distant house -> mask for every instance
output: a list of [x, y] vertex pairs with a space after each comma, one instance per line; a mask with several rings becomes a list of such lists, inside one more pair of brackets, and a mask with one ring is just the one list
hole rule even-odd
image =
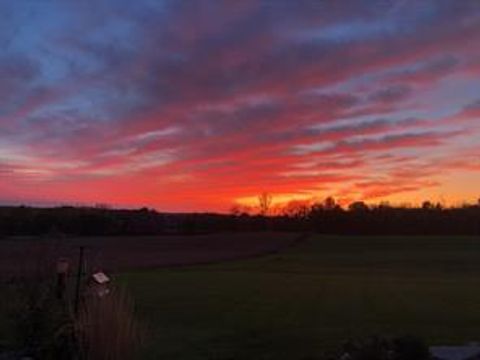
[[460, 346], [436, 346], [430, 347], [430, 351], [433, 356], [435, 360], [480, 360], [480, 346], [477, 344], [470, 344], [472, 345]]

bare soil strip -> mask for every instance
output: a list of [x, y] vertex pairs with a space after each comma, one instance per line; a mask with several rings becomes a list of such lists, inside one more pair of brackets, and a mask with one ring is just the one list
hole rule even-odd
[[88, 268], [110, 271], [119, 271], [148, 268], [187, 266], [243, 259], [277, 253], [298, 244], [306, 239], [308, 235], [295, 233], [259, 232], [255, 233], [229, 233], [187, 236], [174, 235], [170, 236], [69, 238], [57, 239], [33, 238], [14, 238], [0, 240], [0, 272], [5, 275], [18, 273], [33, 269], [41, 264], [54, 263], [61, 257], [69, 259], [71, 263], [75, 265], [79, 247], [84, 246], [86, 250], [86, 259]]

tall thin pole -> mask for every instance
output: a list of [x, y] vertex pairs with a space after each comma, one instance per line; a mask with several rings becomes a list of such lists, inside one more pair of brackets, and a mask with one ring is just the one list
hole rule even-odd
[[76, 316], [78, 314], [80, 297], [81, 281], [83, 270], [84, 246], [80, 246], [79, 253], [79, 258], [77, 271], [76, 282], [76, 286], [74, 304], [74, 310]]

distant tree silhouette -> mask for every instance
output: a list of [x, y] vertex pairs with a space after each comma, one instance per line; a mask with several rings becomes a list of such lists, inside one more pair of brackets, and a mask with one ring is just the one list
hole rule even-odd
[[251, 207], [245, 205], [239, 204], [234, 204], [230, 209], [230, 214], [234, 215], [232, 216], [237, 216], [248, 215], [250, 214], [252, 210]]
[[378, 235], [480, 235], [480, 203], [466, 204], [460, 207], [444, 207], [426, 200], [420, 207], [392, 206], [387, 203], [368, 205], [360, 201], [352, 202], [345, 211], [331, 196], [321, 202], [311, 204], [307, 201], [292, 201], [285, 205], [281, 211], [272, 212], [272, 196], [265, 192], [259, 197], [258, 212], [255, 216], [249, 207], [239, 206], [232, 208], [231, 214], [194, 213], [176, 214], [160, 213], [147, 208], [132, 210], [91, 207], [79, 207], [35, 208], [23, 206], [17, 207], [0, 206], [0, 237], [17, 236], [38, 236], [43, 235], [48, 237], [115, 235], [146, 235], [179, 233], [184, 234], [195, 234], [224, 231], [260, 231], [267, 230], [290, 231], [314, 231], [327, 234]]
[[297, 200], [292, 200], [285, 205], [282, 210], [281, 213], [286, 216], [291, 217], [305, 219], [308, 215], [310, 211], [310, 206], [307, 201]]
[[348, 207], [350, 211], [363, 212], [368, 211], [369, 209], [368, 205], [367, 205], [362, 201], [358, 201], [351, 203]]
[[432, 202], [428, 201], [424, 201], [422, 204], [422, 209], [427, 210], [435, 209], [434, 208], [434, 206]]
[[335, 199], [332, 197], [327, 197], [324, 201], [323, 205], [324, 205], [325, 210], [334, 210], [338, 207], [337, 206]]
[[268, 215], [271, 208], [273, 198], [271, 194], [267, 192], [262, 192], [258, 197], [258, 203], [259, 211], [260, 215], [264, 216]]

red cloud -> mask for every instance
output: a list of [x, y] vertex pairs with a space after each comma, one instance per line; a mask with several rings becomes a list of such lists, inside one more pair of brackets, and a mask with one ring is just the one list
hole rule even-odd
[[[96, 15], [80, 5], [62, 7], [74, 24], [56, 30], [55, 14], [37, 20], [38, 39], [31, 39], [33, 49], [45, 49], [46, 55], [18, 48], [19, 58], [12, 62], [11, 49], [0, 50], [0, 61], [8, 79], [0, 88], [6, 106], [0, 106], [0, 197], [44, 201], [79, 201], [154, 206], [162, 209], [226, 209], [235, 198], [253, 196], [264, 189], [277, 194], [309, 194], [313, 197], [334, 193], [356, 198], [381, 198], [400, 193], [420, 193], [443, 183], [428, 180], [443, 169], [456, 169], [465, 173], [478, 170], [478, 164], [462, 159], [462, 144], [475, 144], [479, 106], [472, 101], [470, 74], [477, 73], [480, 23], [476, 6], [447, 2], [435, 4], [433, 13], [416, 12], [401, 6], [388, 17], [384, 9], [352, 3], [353, 9], [336, 3], [318, 5], [275, 2], [267, 5], [253, 1], [212, 5], [204, 2], [170, 2], [161, 9], [139, 2], [138, 6], [126, 5], [99, 6]], [[448, 90], [440, 80], [446, 77], [458, 87], [468, 82], [462, 102], [445, 97], [443, 104], [437, 100]], [[409, 19], [410, 29], [398, 27]], [[385, 25], [388, 31], [371, 30]], [[77, 28], [85, 29], [79, 37]]]

